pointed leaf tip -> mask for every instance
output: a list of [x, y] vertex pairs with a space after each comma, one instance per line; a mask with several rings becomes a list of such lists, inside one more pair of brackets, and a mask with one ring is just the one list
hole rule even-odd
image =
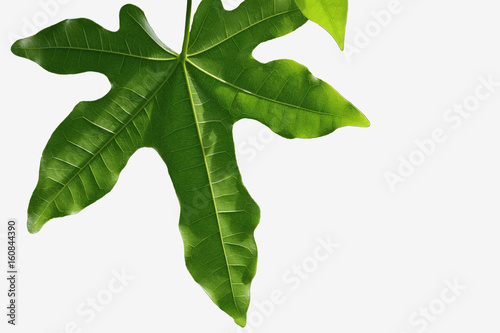
[[19, 39], [13, 43], [11, 47], [11, 51], [14, 55], [22, 57], [21, 49], [22, 51], [22, 44], [24, 39]]
[[344, 50], [344, 44], [348, 7], [348, 0], [294, 0], [300, 9], [305, 17], [321, 26], [330, 33], [330, 34], [335, 40], [342, 51]]
[[358, 109], [353, 105], [352, 104], [352, 108], [357, 112], [358, 116], [358, 121], [355, 126], [362, 127], [369, 127], [371, 124], [367, 117]]
[[[41, 216], [38, 216], [34, 214], [33, 215], [31, 203], [28, 209], [27, 228], [29, 233], [31, 234], [35, 234], [39, 232], [43, 227], [50, 219], [45, 218], [44, 220]], [[58, 216], [53, 216], [56, 217]]]
[[243, 328], [245, 327], [247, 323], [246, 316], [244, 317], [238, 317], [234, 318], [235, 323], [238, 325]]
[[39, 232], [41, 229], [43, 225], [44, 224], [39, 224], [34, 221], [33, 219], [29, 218], [28, 217], [27, 226], [28, 232], [31, 234], [35, 234]]

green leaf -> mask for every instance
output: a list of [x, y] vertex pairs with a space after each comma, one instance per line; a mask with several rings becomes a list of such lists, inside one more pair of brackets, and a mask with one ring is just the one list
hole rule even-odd
[[273, 131], [287, 138], [312, 138], [327, 134], [342, 126], [368, 126], [368, 121], [356, 108], [326, 83], [312, 76], [306, 68], [290, 60], [280, 60], [263, 64], [252, 58], [252, 51], [261, 43], [290, 33], [307, 21], [293, 0], [247, 0], [234, 11], [226, 11], [219, 0], [203, 0], [197, 11], [185, 47], [179, 56], [158, 39], [140, 9], [131, 5], [124, 6], [120, 13], [120, 29], [116, 32], [109, 31], [86, 19], [67, 20], [46, 29], [31, 37], [17, 41], [11, 49], [15, 54], [35, 61], [48, 71], [60, 74], [72, 74], [92, 71], [106, 74], [113, 87], [99, 100], [79, 103], [54, 132], [42, 155], [39, 180], [31, 199], [28, 211], [28, 229], [35, 234], [50, 219], [76, 213], [110, 192], [131, 155], [140, 147], [153, 147], [166, 163], [181, 205], [180, 230], [184, 241], [186, 265], [191, 274], [217, 305], [235, 319], [239, 325], [244, 326], [250, 299], [250, 284], [256, 272], [257, 251], [253, 233], [259, 221], [260, 210], [243, 185], [236, 161], [232, 132], [233, 124], [243, 118], [255, 119], [270, 127]]
[[348, 0], [294, 0], [305, 16], [312, 21], [318, 24], [328, 31], [337, 42], [341, 50], [343, 50], [348, 9]]

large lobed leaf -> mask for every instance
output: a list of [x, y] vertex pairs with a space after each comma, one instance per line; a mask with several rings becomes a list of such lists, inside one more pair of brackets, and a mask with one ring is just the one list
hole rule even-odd
[[72, 74], [93, 71], [105, 74], [113, 86], [103, 98], [96, 101], [79, 103], [54, 132], [42, 155], [39, 181], [32, 196], [28, 211], [28, 227], [30, 232], [38, 232], [49, 219], [76, 213], [105, 195], [112, 189], [131, 155], [140, 147], [153, 147], [167, 164], [181, 206], [180, 229], [184, 241], [186, 264], [191, 274], [219, 307], [233, 317], [238, 325], [245, 326], [250, 297], [250, 284], [256, 272], [257, 250], [253, 234], [259, 220], [260, 210], [243, 185], [236, 161], [232, 132], [233, 124], [240, 119], [249, 118], [258, 120], [280, 135], [289, 138], [311, 138], [325, 135], [342, 126], [368, 126], [368, 121], [356, 108], [326, 83], [314, 77], [305, 67], [290, 60], [280, 60], [263, 64], [252, 58], [252, 51], [261, 43], [290, 33], [307, 21], [293, 0], [247, 0], [234, 11], [226, 11], [219, 0], [203, 0], [194, 16], [186, 57], [177, 55], [158, 39], [140, 9], [132, 5], [125, 5], [120, 12], [120, 30], [111, 32], [86, 19], [67, 20], [46, 29], [31, 37], [17, 41], [11, 49], [15, 54], [35, 61], [48, 71], [60, 74]]

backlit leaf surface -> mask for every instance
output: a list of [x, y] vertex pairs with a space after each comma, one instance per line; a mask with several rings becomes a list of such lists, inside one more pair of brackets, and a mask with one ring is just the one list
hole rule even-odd
[[318, 24], [328, 31], [337, 42], [340, 48], [343, 50], [348, 9], [348, 0], [295, 0], [297, 5], [308, 19]]

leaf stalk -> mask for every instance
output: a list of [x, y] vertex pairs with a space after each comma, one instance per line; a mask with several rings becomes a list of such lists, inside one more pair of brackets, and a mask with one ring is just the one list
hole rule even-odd
[[187, 0], [186, 16], [185, 25], [184, 39], [181, 53], [179, 59], [181, 61], [185, 61], [187, 57], [187, 52], [189, 41], [189, 36], [191, 21], [192, 0]]

